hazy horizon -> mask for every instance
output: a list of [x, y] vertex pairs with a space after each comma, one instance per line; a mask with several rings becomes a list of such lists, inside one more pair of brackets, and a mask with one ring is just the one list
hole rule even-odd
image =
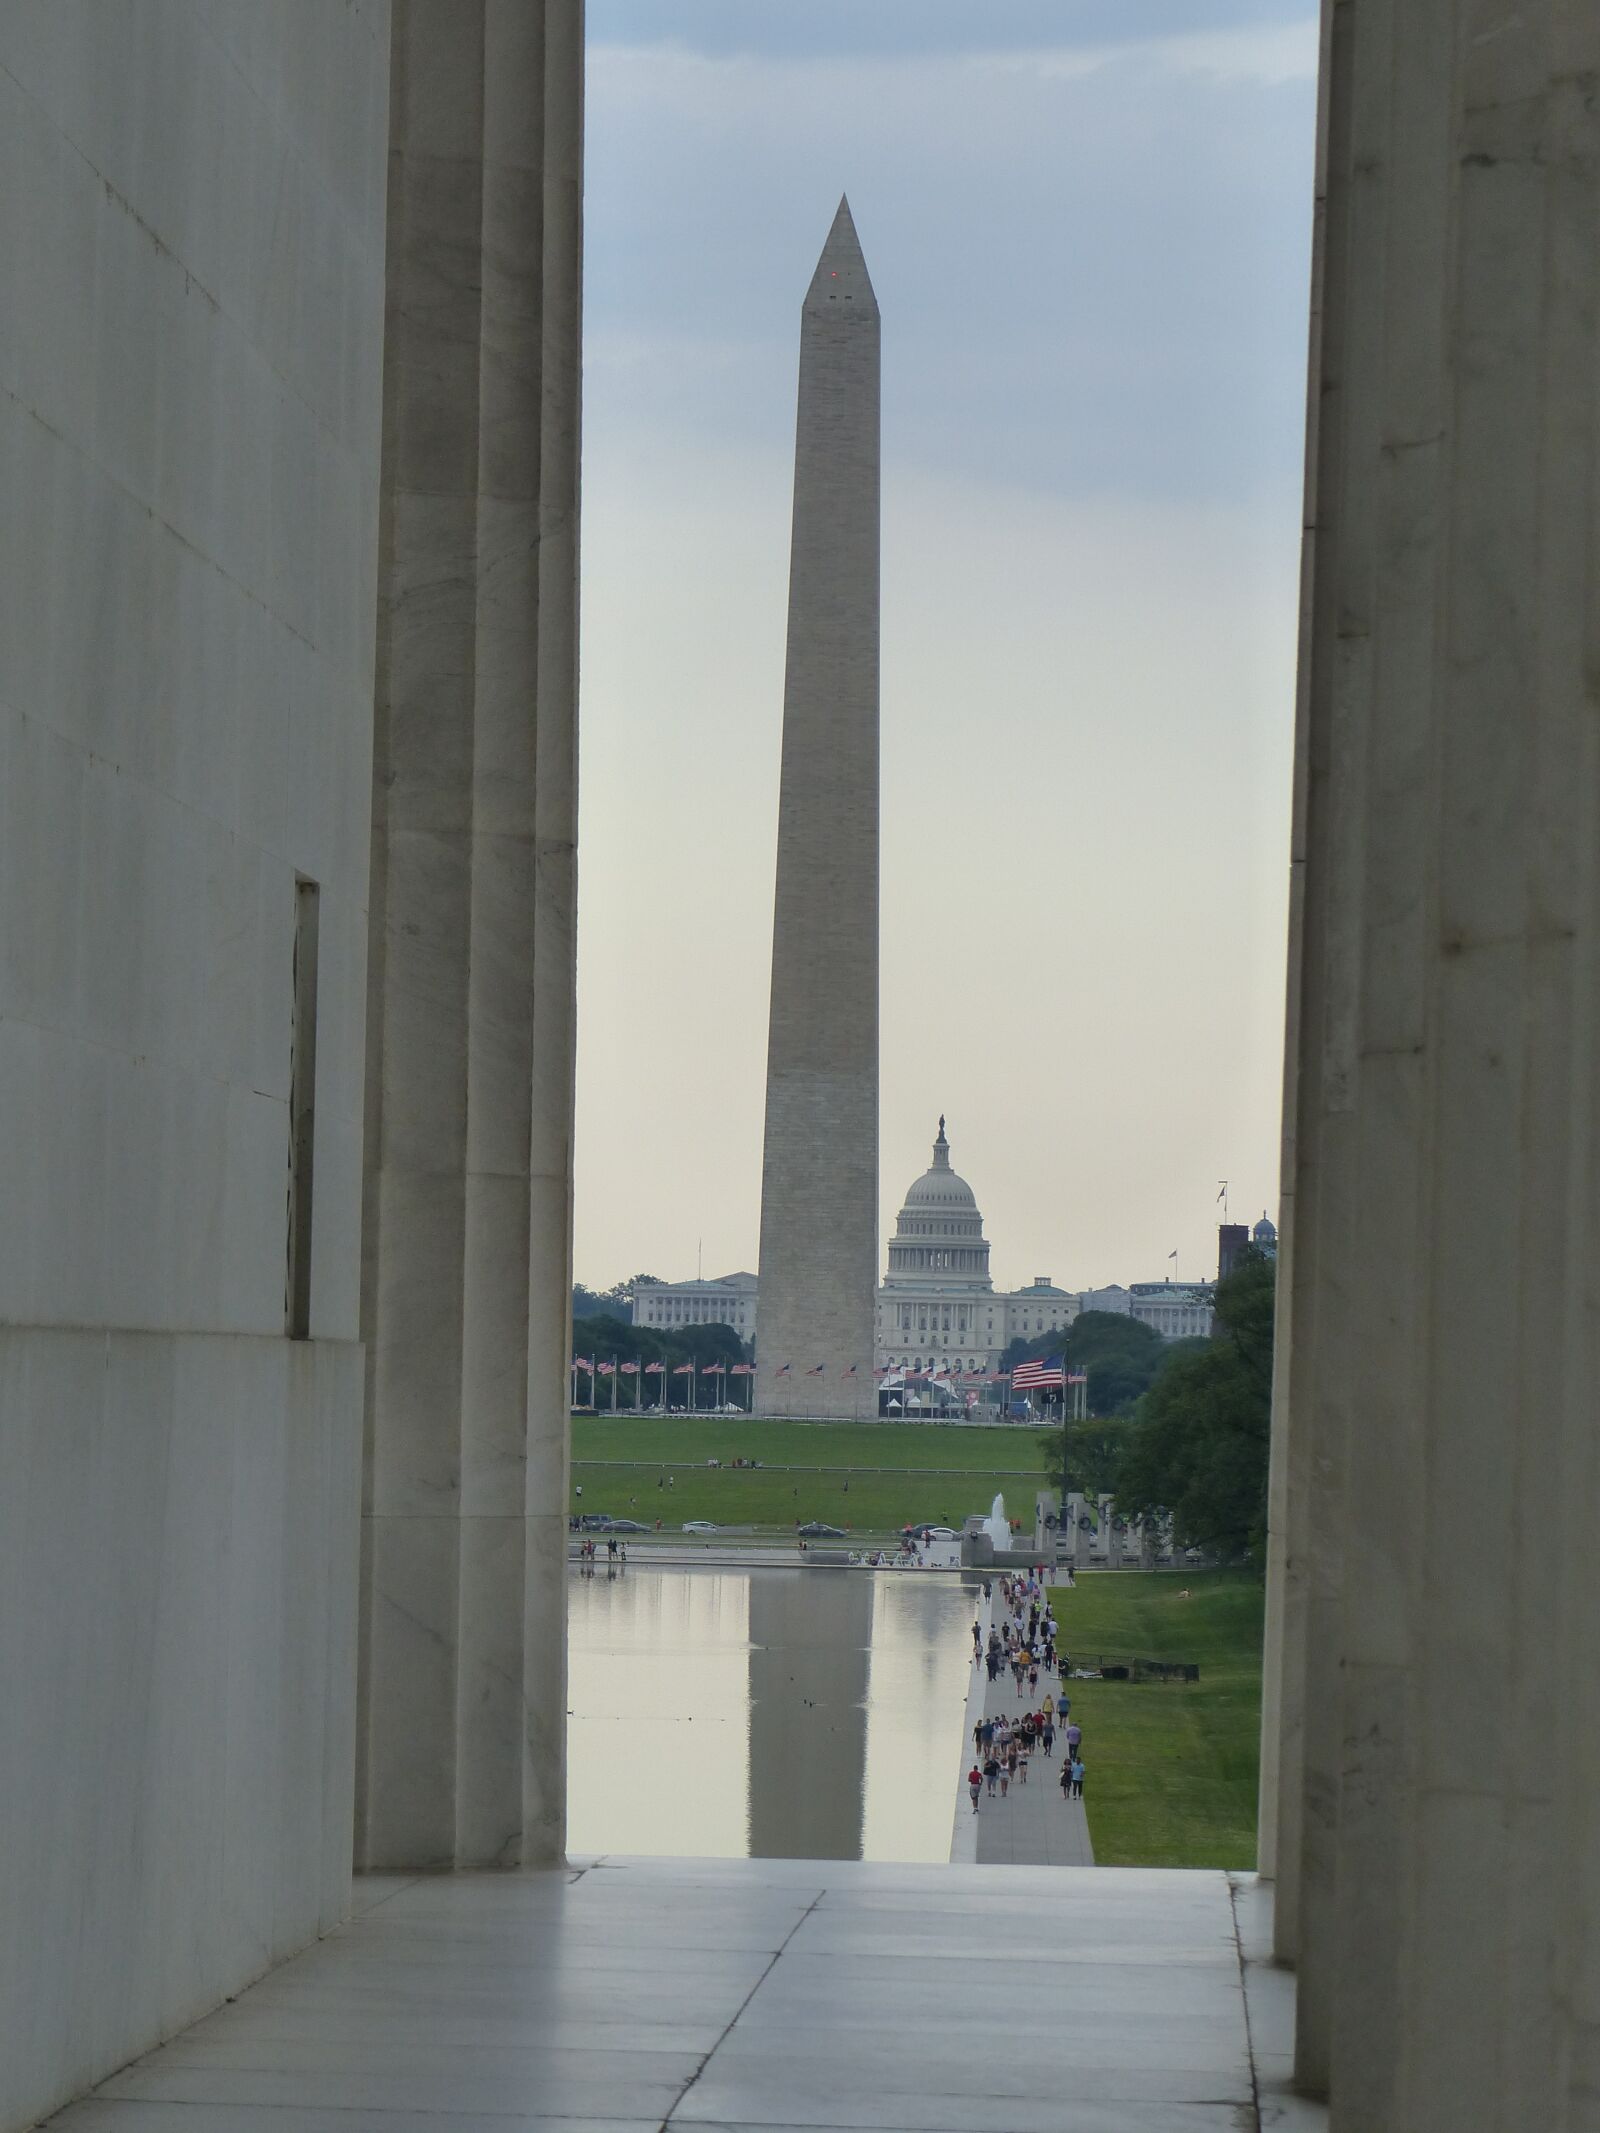
[[975, 1187], [1001, 1288], [1048, 1272], [1065, 1288], [1148, 1279], [1213, 1273], [1217, 1180], [1228, 1177], [1235, 1220], [1275, 1211], [1316, 35], [1309, 11], [1248, 0], [1138, 10], [1022, 4], [981, 25], [947, 0], [869, 10], [686, 0], [670, 12], [632, 0], [590, 0], [576, 1274], [598, 1288], [643, 1269], [674, 1279], [756, 1267], [798, 308], [841, 190], [848, 193], [884, 316], [881, 1245], [946, 1113], [954, 1165]]

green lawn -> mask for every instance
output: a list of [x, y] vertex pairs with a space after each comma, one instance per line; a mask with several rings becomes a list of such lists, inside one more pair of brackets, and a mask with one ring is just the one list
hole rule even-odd
[[1083, 1727], [1087, 1811], [1097, 1864], [1249, 1869], [1255, 1866], [1263, 1604], [1263, 1582], [1246, 1571], [1145, 1574], [1126, 1572], [1086, 1574], [1071, 1591], [1059, 1590], [1056, 1605], [1065, 1645], [1076, 1661], [1096, 1653], [1193, 1659], [1201, 1666], [1199, 1683], [1072, 1682], [1072, 1714]]
[[[572, 1423], [574, 1508], [679, 1526], [687, 1518], [791, 1531], [795, 1523], [818, 1519], [860, 1532], [888, 1532], [917, 1521], [959, 1525], [969, 1512], [987, 1511], [997, 1490], [1005, 1495], [1008, 1511], [1031, 1532], [1034, 1495], [1042, 1475], [1043, 1454], [1035, 1430], [890, 1423], [812, 1423], [756, 1419], [575, 1416]], [[741, 1456], [762, 1461], [758, 1470], [731, 1468], [726, 1462]]]

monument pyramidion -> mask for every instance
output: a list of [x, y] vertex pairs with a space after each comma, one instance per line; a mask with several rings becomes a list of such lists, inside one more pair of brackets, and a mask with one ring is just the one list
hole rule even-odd
[[847, 201], [842, 198], [802, 307], [763, 1169], [756, 1407], [780, 1415], [875, 1416], [874, 1305], [877, 1254], [878, 1100], [880, 313]]

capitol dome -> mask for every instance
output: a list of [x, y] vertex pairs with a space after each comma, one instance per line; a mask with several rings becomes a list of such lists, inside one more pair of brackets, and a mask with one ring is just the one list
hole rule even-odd
[[951, 1168], [944, 1119], [941, 1115], [930, 1168], [909, 1187], [889, 1249], [888, 1286], [894, 1286], [898, 1279], [923, 1280], [937, 1272], [944, 1280], [983, 1289], [990, 1288], [988, 1245], [972, 1187]]

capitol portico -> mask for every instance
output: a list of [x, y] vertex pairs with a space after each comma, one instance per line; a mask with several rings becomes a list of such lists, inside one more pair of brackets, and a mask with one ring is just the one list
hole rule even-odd
[[1078, 1297], [1056, 1288], [1046, 1275], [1022, 1291], [995, 1293], [989, 1267], [990, 1248], [972, 1187], [953, 1169], [942, 1115], [929, 1169], [909, 1187], [889, 1248], [887, 1276], [878, 1292], [876, 1314], [878, 1367], [967, 1371], [992, 1371], [1011, 1340], [1066, 1329], [1078, 1313]]

